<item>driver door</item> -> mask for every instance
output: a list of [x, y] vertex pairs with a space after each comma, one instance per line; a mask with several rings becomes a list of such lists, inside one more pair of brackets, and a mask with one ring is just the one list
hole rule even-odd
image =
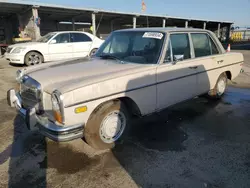
[[67, 59], [73, 58], [73, 45], [70, 41], [70, 37], [69, 33], [63, 33], [59, 34], [53, 38], [48, 46], [49, 55], [50, 59], [50, 61], [53, 61]]
[[190, 42], [188, 33], [178, 33], [174, 34], [170, 34], [168, 46], [166, 56], [163, 64], [160, 64], [157, 69], [157, 110], [159, 110], [175, 104], [193, 97], [197, 94], [197, 74], [198, 62], [191, 59], [191, 53]]

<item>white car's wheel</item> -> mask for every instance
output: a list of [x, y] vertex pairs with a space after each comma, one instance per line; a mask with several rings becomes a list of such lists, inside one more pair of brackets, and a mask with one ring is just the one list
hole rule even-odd
[[93, 48], [89, 54], [90, 58], [91, 56], [92, 58], [93, 54], [94, 56], [97, 50], [96, 47], [94, 50]]
[[26, 54], [25, 58], [24, 62], [25, 60], [25, 65], [29, 66], [43, 63], [43, 57], [40, 53], [36, 52], [30, 52]]
[[224, 73], [220, 75], [218, 79], [214, 89], [210, 90], [208, 94], [210, 97], [211, 98], [218, 99], [222, 97], [225, 92], [227, 85], [227, 77], [225, 73]]
[[107, 149], [112, 148], [115, 146], [115, 142], [119, 140], [122, 137], [127, 126], [129, 121], [129, 117], [125, 106], [121, 101], [112, 101], [105, 104], [100, 107], [93, 113], [88, 121], [86, 126], [84, 130], [84, 134], [86, 142], [91, 146], [96, 149]]

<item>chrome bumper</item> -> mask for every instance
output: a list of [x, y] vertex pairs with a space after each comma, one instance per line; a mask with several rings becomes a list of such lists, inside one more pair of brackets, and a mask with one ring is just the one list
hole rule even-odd
[[84, 137], [83, 136], [83, 125], [74, 125], [70, 126], [64, 125], [65, 126], [58, 125], [55, 123], [51, 121], [45, 116], [41, 115], [37, 115], [36, 112], [35, 108], [27, 109], [22, 108], [22, 102], [19, 94], [15, 92], [15, 90], [14, 89], [10, 89], [7, 93], [7, 99], [9, 106], [14, 107], [16, 108], [19, 113], [24, 119], [27, 126], [29, 130], [39, 130], [40, 133], [49, 138], [55, 141], [63, 142], [64, 141], [68, 141], [80, 138]]

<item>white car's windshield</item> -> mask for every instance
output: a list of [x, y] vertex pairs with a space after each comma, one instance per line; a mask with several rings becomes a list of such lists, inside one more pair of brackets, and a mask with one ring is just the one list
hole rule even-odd
[[37, 40], [37, 42], [41, 42], [45, 43], [49, 41], [52, 37], [56, 35], [56, 33], [49, 33], [45, 35], [44, 36]]
[[162, 47], [164, 43], [165, 33], [158, 32], [136, 31], [119, 31], [111, 34], [109, 38], [102, 45], [97, 52], [95, 56], [102, 58], [114, 59], [122, 61], [135, 63], [142, 64], [157, 64], [161, 51]]

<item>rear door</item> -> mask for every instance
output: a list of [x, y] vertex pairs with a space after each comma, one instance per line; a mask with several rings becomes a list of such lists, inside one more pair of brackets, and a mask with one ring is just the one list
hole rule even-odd
[[83, 33], [71, 33], [70, 36], [73, 46], [73, 57], [84, 57], [88, 55], [89, 54], [92, 43], [92, 39], [90, 37]]
[[197, 72], [198, 70], [198, 93], [200, 94], [208, 92], [210, 89], [214, 88], [215, 85], [219, 76], [223, 71], [220, 67], [224, 66], [226, 62], [226, 61], [230, 61], [230, 59], [226, 60], [224, 54], [221, 54], [216, 44], [212, 38], [208, 34], [204, 32], [205, 33], [191, 33], [191, 37], [194, 51], [195, 61], [199, 61], [202, 66], [198, 67]]
[[69, 59], [73, 57], [73, 45], [70, 41], [70, 37], [69, 33], [63, 33], [59, 34], [52, 39], [55, 43], [50, 42], [48, 45], [48, 49], [50, 60], [51, 61], [66, 59]]

